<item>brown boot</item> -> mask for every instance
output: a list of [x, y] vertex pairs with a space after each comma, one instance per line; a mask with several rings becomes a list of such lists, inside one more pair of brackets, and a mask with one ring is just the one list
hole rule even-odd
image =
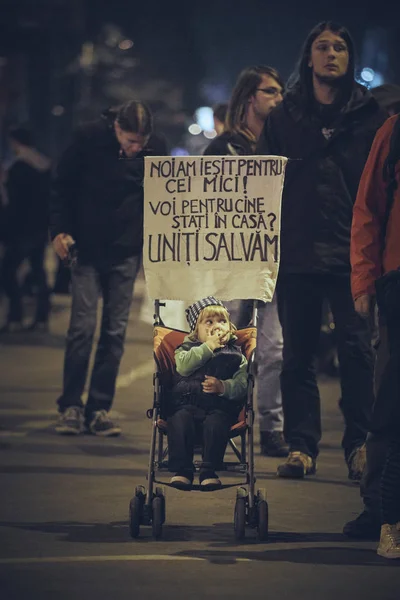
[[314, 459], [310, 456], [299, 451], [290, 452], [286, 462], [279, 466], [277, 472], [277, 476], [284, 478], [304, 478], [304, 476], [314, 474], [316, 473], [316, 459]]
[[261, 455], [275, 457], [284, 457], [288, 456], [289, 450], [283, 436], [283, 432], [279, 431], [260, 431], [260, 451]]
[[378, 555], [383, 557], [392, 559], [395, 558], [400, 558], [400, 522], [393, 525], [387, 524], [383, 524], [381, 528], [381, 532], [380, 541], [377, 551]]

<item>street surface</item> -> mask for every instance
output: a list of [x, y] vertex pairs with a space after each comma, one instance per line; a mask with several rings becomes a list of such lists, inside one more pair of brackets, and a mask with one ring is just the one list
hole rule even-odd
[[[279, 459], [259, 457], [258, 432], [255, 445], [257, 488], [266, 488], [270, 513], [270, 540], [266, 543], [258, 543], [255, 530], [247, 530], [244, 543], [235, 542], [233, 531], [234, 487], [211, 493], [186, 493], [167, 488], [167, 517], [161, 541], [153, 541], [150, 528], [142, 527], [139, 539], [131, 540], [128, 524], [128, 507], [136, 485], [146, 485], [151, 425], [145, 413], [152, 404], [152, 327], [137, 319], [143, 285], [140, 280], [135, 293], [113, 415], [124, 428], [121, 438], [102, 439], [92, 436], [60, 437], [52, 430], [57, 416], [55, 401], [60, 392], [65, 331], [67, 327], [70, 301], [68, 296], [54, 297], [50, 334], [25, 333], [2, 336], [0, 340], [0, 461], [1, 483], [0, 518], [0, 598], [4, 600], [110, 600], [171, 598], [206, 599], [353, 600], [400, 600], [400, 563], [376, 556], [376, 542], [351, 542], [341, 534], [343, 523], [357, 515], [361, 508], [358, 488], [348, 480], [340, 445], [342, 418], [338, 409], [339, 387], [335, 379], [321, 381], [324, 430], [317, 475], [304, 481], [281, 480], [274, 476]], [[223, 483], [235, 480], [222, 474]]]

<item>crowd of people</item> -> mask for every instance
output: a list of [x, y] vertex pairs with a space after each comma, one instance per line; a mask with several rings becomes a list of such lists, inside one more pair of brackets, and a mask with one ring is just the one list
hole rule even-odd
[[[261, 454], [285, 458], [276, 473], [281, 478], [306, 478], [316, 473], [321, 435], [321, 411], [316, 369], [323, 312], [328, 301], [334, 326], [341, 388], [340, 406], [344, 420], [342, 446], [349, 479], [360, 483], [365, 508], [357, 519], [346, 524], [344, 534], [357, 538], [380, 537], [378, 553], [388, 558], [400, 558], [400, 246], [396, 232], [400, 217], [399, 179], [400, 175], [400, 87], [386, 84], [370, 91], [355, 81], [355, 48], [348, 30], [339, 24], [324, 22], [314, 27], [305, 40], [297, 66], [286, 85], [275, 67], [259, 65], [248, 67], [240, 74], [228, 104], [215, 107], [217, 135], [204, 152], [209, 155], [277, 155], [289, 158], [282, 197], [280, 272], [273, 302], [259, 305], [257, 352], [257, 397]], [[81, 126], [61, 158], [50, 185], [50, 161], [36, 150], [27, 132], [19, 127], [8, 135], [16, 160], [2, 179], [3, 245], [2, 286], [10, 304], [4, 331], [11, 332], [22, 328], [22, 291], [16, 275], [22, 260], [29, 259], [36, 291], [37, 309], [31, 329], [47, 327], [50, 310], [49, 292], [43, 262], [49, 234], [60, 264], [72, 258], [71, 279], [72, 308], [66, 343], [62, 394], [57, 401], [60, 417], [55, 430], [60, 434], [79, 434], [86, 430], [103, 437], [120, 435], [120, 427], [110, 418], [134, 285], [140, 264], [143, 235], [143, 161], [134, 159], [168, 154], [165, 140], [154, 134], [152, 114], [143, 102], [132, 101], [104, 113], [97, 121]], [[230, 410], [243, 392], [243, 360], [235, 354], [233, 320], [241, 328], [251, 321], [248, 302], [242, 301], [236, 314], [214, 297], [190, 306], [187, 312], [191, 333], [176, 354], [176, 378], [169, 433], [171, 481], [177, 487], [190, 487], [194, 422], [204, 423], [207, 464], [200, 477], [202, 485], [215, 489], [220, 483], [215, 470], [225, 451]], [[99, 297], [103, 298], [103, 312], [86, 405], [82, 401], [92, 351]], [[221, 374], [209, 374], [207, 365], [215, 354], [221, 357]], [[372, 344], [379, 314], [378, 353]], [[189, 389], [193, 402], [186, 404]]]

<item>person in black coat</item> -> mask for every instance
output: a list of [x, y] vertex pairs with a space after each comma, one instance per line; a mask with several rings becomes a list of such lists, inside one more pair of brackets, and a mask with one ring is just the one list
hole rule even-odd
[[338, 23], [324, 22], [315, 26], [306, 39], [296, 73], [289, 82], [289, 89], [282, 102], [267, 119], [257, 149], [257, 153], [287, 156], [289, 160], [286, 172], [282, 203], [281, 257], [278, 287], [278, 302], [284, 337], [283, 366], [281, 378], [286, 439], [290, 447], [289, 458], [277, 469], [280, 477], [302, 477], [315, 472], [321, 434], [320, 398], [316, 379], [315, 366], [321, 323], [321, 312], [324, 299], [329, 301], [334, 318], [341, 378], [341, 408], [346, 422], [342, 444], [351, 480], [360, 480], [365, 461], [365, 440], [369, 428], [373, 393], [373, 359], [370, 325], [355, 312], [350, 289], [350, 235], [353, 207], [359, 182], [375, 133], [385, 119], [385, 115], [368, 90], [354, 81], [354, 45], [348, 31]]
[[5, 174], [4, 189], [6, 200], [3, 212], [3, 239], [5, 250], [2, 267], [2, 276], [5, 293], [9, 301], [7, 320], [0, 333], [11, 333], [24, 330], [23, 287], [18, 280], [18, 270], [26, 258], [29, 263], [35, 290], [36, 307], [34, 318], [28, 329], [47, 329], [50, 310], [49, 291], [44, 263], [45, 252], [48, 241], [48, 210], [51, 176], [51, 161], [36, 149], [31, 131], [24, 127], [13, 127], [8, 133], [9, 142], [15, 159]]
[[[107, 111], [99, 120], [81, 127], [62, 157], [58, 166], [50, 208], [50, 233], [54, 248], [61, 260], [66, 260], [73, 247], [74, 263], [71, 270], [72, 282], [72, 308], [65, 355], [63, 389], [58, 405], [61, 415], [55, 430], [61, 434], [80, 434], [86, 428], [95, 435], [106, 436], [119, 435], [121, 429], [108, 417], [113, 400], [117, 375], [124, 348], [124, 341], [135, 280], [140, 264], [143, 239], [143, 181], [145, 156], [166, 154], [165, 143], [152, 134], [152, 115], [145, 104], [133, 101], [116, 109]], [[82, 395], [86, 379], [95, 330], [99, 295], [103, 296], [103, 312], [99, 339], [93, 367], [86, 406], [82, 403]]]

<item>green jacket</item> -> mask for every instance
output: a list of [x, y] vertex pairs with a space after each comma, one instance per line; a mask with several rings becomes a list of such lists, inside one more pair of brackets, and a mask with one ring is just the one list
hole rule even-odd
[[[193, 375], [193, 374], [204, 366], [207, 372], [213, 363], [206, 364], [215, 360], [220, 352], [219, 350], [213, 352], [206, 343], [202, 343], [190, 340], [188, 335], [186, 336], [182, 345], [176, 349], [175, 353], [176, 371], [182, 377], [187, 378]], [[233, 373], [231, 377], [224, 379], [218, 376], [218, 368], [211, 374], [222, 381], [224, 388], [224, 392], [219, 396], [235, 401], [243, 399], [246, 393], [247, 387], [247, 358], [242, 354], [239, 368]], [[233, 336], [227, 347], [239, 348], [233, 344], [237, 338]]]

